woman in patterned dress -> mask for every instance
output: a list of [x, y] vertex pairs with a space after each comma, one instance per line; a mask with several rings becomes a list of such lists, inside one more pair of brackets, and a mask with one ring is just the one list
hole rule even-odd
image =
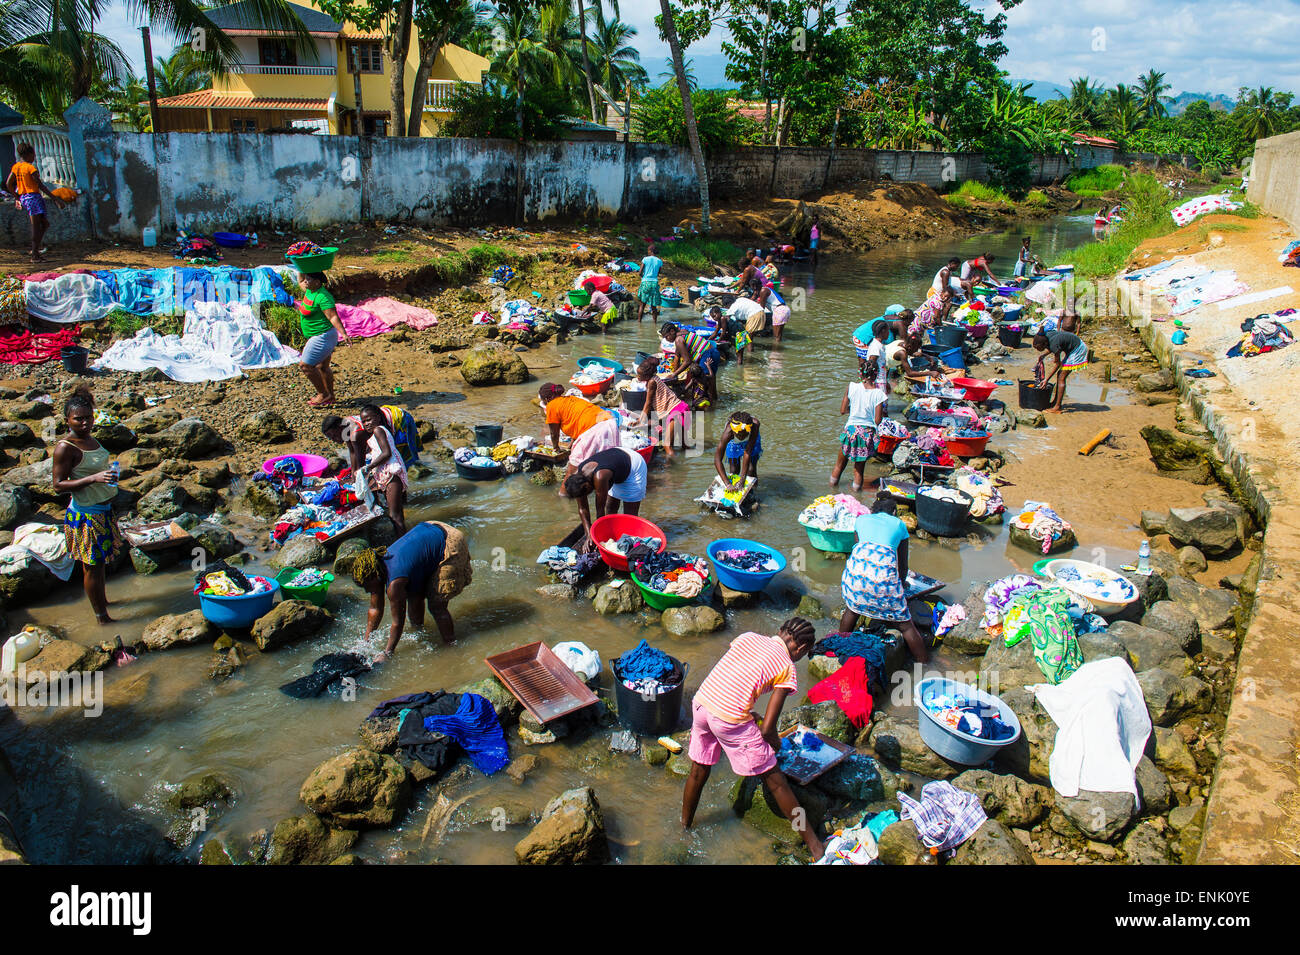
[[908, 564], [908, 529], [895, 514], [896, 506], [892, 499], [883, 491], [873, 503], [870, 514], [858, 518], [855, 527], [858, 541], [847, 560], [841, 583], [846, 608], [840, 619], [840, 632], [853, 632], [859, 616], [889, 622], [898, 630], [916, 659], [923, 663], [929, 660], [928, 648], [912, 622], [904, 591]]
[[65, 517], [65, 532], [69, 557], [82, 564], [84, 591], [100, 624], [111, 623], [105, 589], [105, 568], [114, 560], [122, 546], [122, 540], [111, 510], [111, 502], [117, 493], [116, 478], [109, 469], [110, 452], [91, 436], [94, 425], [94, 406], [85, 393], [74, 393], [65, 406], [65, 415], [70, 434], [55, 445], [52, 458], [53, 488], [59, 492], [70, 492], [70, 499]]

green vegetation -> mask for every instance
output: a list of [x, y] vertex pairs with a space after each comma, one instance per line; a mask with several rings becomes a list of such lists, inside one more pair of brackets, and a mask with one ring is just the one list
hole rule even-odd
[[1042, 190], [1031, 190], [1025, 198], [1024, 203], [1029, 206], [1037, 208], [1048, 208], [1052, 204], [1050, 199]]
[[140, 316], [121, 308], [114, 308], [97, 327], [106, 328], [114, 339], [133, 337], [141, 328], [152, 327], [159, 335], [181, 334], [183, 327], [182, 319], [177, 316]]
[[964, 199], [963, 207], [968, 206], [970, 200], [986, 202], [1012, 203], [1011, 197], [1000, 188], [974, 180], [966, 180], [949, 197], [950, 202], [955, 198]]
[[[692, 90], [691, 99], [701, 147], [707, 154], [729, 149], [757, 140], [758, 124], [742, 116], [736, 107], [728, 103], [728, 94], [721, 90]], [[633, 120], [633, 131], [645, 141], [688, 146], [682, 98], [675, 85], [669, 83], [643, 94]]]
[[393, 263], [402, 263], [412, 261], [414, 257], [414, 250], [407, 246], [400, 246], [378, 252], [373, 257], [376, 262]]
[[1223, 233], [1247, 232], [1248, 226], [1238, 223], [1216, 223], [1202, 222], [1197, 226], [1197, 239], [1202, 242], [1207, 242], [1211, 234], [1216, 232]]
[[300, 321], [302, 316], [293, 307], [276, 304], [270, 304], [262, 309], [261, 318], [269, 330], [284, 344], [300, 350], [307, 342], [301, 332]]
[[1085, 197], [1099, 197], [1111, 194], [1123, 186], [1127, 171], [1122, 165], [1106, 164], [1094, 168], [1082, 170], [1072, 174], [1063, 183], [1064, 187], [1077, 195]]
[[735, 264], [739, 259], [744, 250], [729, 241], [708, 239], [697, 237], [690, 237], [656, 245], [657, 254], [668, 264], [699, 273], [714, 264]]

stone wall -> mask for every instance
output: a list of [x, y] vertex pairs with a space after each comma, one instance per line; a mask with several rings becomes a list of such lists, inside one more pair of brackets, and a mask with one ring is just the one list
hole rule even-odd
[[1294, 231], [1300, 232], [1300, 130], [1257, 141], [1250, 169], [1247, 197], [1270, 213], [1286, 221]]

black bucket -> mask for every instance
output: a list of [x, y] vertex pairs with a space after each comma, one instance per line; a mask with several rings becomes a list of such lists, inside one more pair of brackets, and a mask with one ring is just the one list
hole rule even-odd
[[688, 288], [688, 300], [689, 304], [693, 304], [697, 302], [701, 296], [701, 293], [698, 287], [693, 286]]
[[479, 447], [493, 447], [501, 442], [503, 437], [503, 425], [479, 425], [474, 428], [475, 445]]
[[1004, 326], [998, 327], [998, 338], [1000, 343], [1009, 348], [1017, 348], [1021, 347], [1023, 336], [1023, 329]]
[[64, 369], [73, 374], [82, 374], [86, 371], [88, 359], [88, 351], [85, 347], [72, 345], [63, 347], [60, 352], [60, 356]]
[[1018, 398], [1020, 408], [1027, 410], [1044, 410], [1051, 406], [1054, 398], [1054, 387], [1050, 386], [1042, 388], [1036, 387], [1036, 381], [1022, 378], [1019, 382], [1019, 394]]
[[683, 664], [675, 658], [669, 657], [681, 675], [681, 679], [676, 687], [649, 698], [643, 698], [642, 694], [626, 687], [618, 669], [618, 659], [610, 660], [610, 667], [613, 674], [616, 705], [620, 722], [637, 735], [656, 737], [672, 733], [680, 723], [686, 676], [689, 672], [689, 666]]
[[973, 498], [960, 491], [956, 492], [964, 499], [964, 503], [945, 501], [917, 492], [915, 500], [915, 513], [918, 526], [936, 536], [949, 537], [961, 536], [965, 532], [968, 522]]
[[962, 325], [950, 324], [942, 324], [933, 330], [934, 343], [949, 348], [960, 347], [965, 344], [968, 334], [968, 328]]
[[622, 391], [622, 402], [624, 409], [630, 412], [641, 412], [645, 407], [646, 399], [648, 392], [644, 390], [637, 391], [627, 390]]

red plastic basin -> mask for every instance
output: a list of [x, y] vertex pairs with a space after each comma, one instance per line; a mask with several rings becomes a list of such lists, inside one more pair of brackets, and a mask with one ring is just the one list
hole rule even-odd
[[626, 572], [629, 570], [627, 558], [620, 553], [606, 549], [601, 542], [611, 538], [616, 541], [625, 536], [652, 537], [658, 538], [660, 545], [657, 552], [664, 552], [667, 546], [665, 533], [653, 523], [638, 516], [619, 513], [607, 515], [594, 521], [591, 527], [591, 536], [603, 561], [613, 569]]
[[970, 457], [977, 456], [983, 453], [989, 440], [989, 435], [985, 434], [982, 438], [945, 438], [945, 444], [950, 454], [962, 457]]
[[953, 386], [964, 389], [966, 401], [982, 402], [987, 400], [997, 388], [996, 383], [990, 381], [963, 377], [955, 377], [950, 379]]

